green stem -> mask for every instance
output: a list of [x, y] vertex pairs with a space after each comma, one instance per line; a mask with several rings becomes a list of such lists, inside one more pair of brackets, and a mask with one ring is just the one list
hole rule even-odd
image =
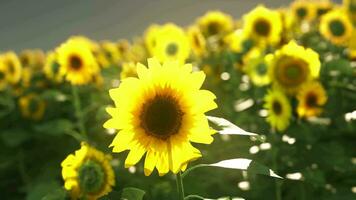
[[176, 175], [176, 179], [178, 194], [178, 200], [184, 200], [184, 188], [182, 179], [181, 172], [178, 172]]
[[183, 178], [187, 175], [192, 171], [198, 168], [204, 167], [208, 167], [211, 165], [205, 164], [197, 164], [199, 165], [195, 165], [191, 167], [184, 171], [182, 175], [180, 176]]
[[77, 119], [77, 124], [80, 132], [83, 136], [86, 140], [87, 138], [87, 136], [84, 123], [82, 110], [81, 109], [81, 103], [80, 98], [78, 94], [78, 90], [77, 86], [72, 86], [72, 93], [74, 102], [75, 115]]
[[[280, 184], [279, 180], [275, 180], [275, 190], [276, 200], [280, 200], [282, 199], [281, 194], [281, 182]], [[278, 165], [277, 164], [278, 154], [278, 150], [276, 147], [275, 150], [273, 152], [273, 166], [275, 173], [278, 173], [277, 169]], [[278, 140], [278, 136], [277, 134], [273, 129], [272, 132], [274, 142], [274, 146], [277, 146]]]

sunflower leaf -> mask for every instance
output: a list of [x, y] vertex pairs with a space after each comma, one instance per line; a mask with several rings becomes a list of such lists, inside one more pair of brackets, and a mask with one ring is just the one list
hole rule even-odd
[[122, 190], [121, 199], [124, 200], [142, 200], [145, 194], [145, 191], [144, 191], [140, 189], [131, 187], [127, 187]]
[[256, 137], [259, 141], [264, 142], [265, 138], [262, 136], [258, 135], [258, 134], [246, 131], [241, 128], [237, 126], [231, 122], [223, 118], [216, 117], [212, 116], [207, 116], [207, 118], [208, 120], [223, 129], [219, 130], [216, 130], [220, 133], [218, 134], [227, 135], [244, 135], [249, 136]]

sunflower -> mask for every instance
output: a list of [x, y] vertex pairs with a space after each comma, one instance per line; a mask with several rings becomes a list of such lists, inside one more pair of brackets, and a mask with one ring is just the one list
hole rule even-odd
[[299, 46], [295, 41], [291, 41], [280, 49], [276, 51], [270, 65], [268, 69], [268, 73], [272, 82], [279, 88], [290, 94], [294, 94], [298, 90], [301, 85], [310, 80], [319, 76], [320, 66], [319, 55], [311, 49], [307, 48], [306, 50], [303, 46]]
[[60, 73], [65, 76], [66, 80], [68, 80], [71, 84], [76, 85], [81, 85], [86, 84], [91, 81], [93, 76], [98, 73], [99, 69], [98, 65], [94, 57], [93, 53], [94, 47], [92, 43], [87, 40], [80, 37], [75, 37], [70, 39], [59, 47], [57, 50], [58, 57], [58, 61], [60, 65]]
[[132, 45], [131, 45], [129, 50], [127, 53], [127, 61], [135, 62], [139, 62], [143, 61], [147, 58], [148, 54], [147, 50], [145, 47], [144, 41], [140, 38], [134, 38]]
[[200, 90], [206, 75], [202, 72], [192, 72], [192, 65], [188, 64], [181, 66], [178, 61], [168, 61], [161, 65], [157, 59], [152, 58], [148, 60], [148, 68], [141, 64], [137, 64], [137, 68], [138, 78], [128, 78], [123, 80], [119, 88], [110, 90], [110, 96], [114, 100], [116, 107], [107, 109], [108, 113], [113, 117], [104, 124], [104, 128], [112, 128], [120, 130], [110, 146], [113, 147], [113, 152], [121, 152], [126, 150], [130, 150], [125, 162], [125, 167], [129, 167], [135, 165], [141, 158], [146, 153], [144, 168], [145, 175], [150, 175], [156, 166], [160, 176], [170, 172], [177, 173], [187, 167], [188, 162], [201, 157], [200, 151], [192, 146], [191, 142], [209, 144], [214, 140], [211, 135], [215, 132], [210, 128], [207, 119], [204, 113], [217, 107], [214, 101], [215, 95], [209, 91], [205, 90]]
[[197, 23], [201, 31], [206, 38], [208, 38], [214, 36], [223, 36], [228, 33], [230, 33], [233, 29], [233, 20], [231, 16], [224, 13], [220, 11], [211, 11], [209, 12], [208, 12], [203, 16], [197, 19]]
[[45, 55], [43, 51], [39, 49], [26, 49], [28, 50], [24, 50], [19, 54], [19, 58], [23, 67], [26, 68], [28, 67], [33, 69], [34, 70], [42, 70], [42, 68], [44, 65], [45, 59]]
[[282, 28], [282, 24], [281, 17], [278, 11], [271, 10], [261, 5], [259, 5], [248, 13], [242, 17], [244, 22], [243, 31], [245, 36], [252, 39], [259, 44], [269, 44], [273, 45], [279, 43], [281, 35]]
[[179, 27], [174, 24], [169, 23], [160, 27], [156, 34], [156, 40], [155, 38], [156, 43], [153, 48], [153, 52], [152, 56], [156, 57], [159, 61], [163, 62], [169, 60], [177, 60], [183, 63], [188, 57], [190, 53], [190, 47], [188, 38], [183, 30]]
[[122, 72], [121, 70], [120, 76], [121, 80], [129, 77], [137, 77], [136, 66], [133, 62], [125, 62], [124, 64], [123, 62], [122, 68]]
[[2, 91], [6, 89], [8, 83], [6, 79], [7, 70], [5, 66], [1, 60], [0, 61], [0, 91]]
[[10, 51], [0, 55], [0, 59], [1, 61], [4, 65], [6, 69], [6, 71], [5, 75], [8, 82], [12, 84], [16, 84], [20, 81], [22, 72], [22, 67], [20, 62], [17, 56], [14, 52]]
[[306, 0], [296, 0], [292, 3], [291, 7], [294, 18], [297, 22], [305, 21], [309, 21], [314, 20], [317, 13], [315, 8], [314, 3], [311, 2]]
[[103, 41], [101, 42], [100, 43], [100, 49], [98, 50], [98, 54], [96, 55], [97, 59], [99, 65], [103, 68], [109, 67], [111, 65], [117, 65], [119, 62], [120, 58], [120, 54], [116, 44], [109, 41]]
[[90, 146], [86, 143], [82, 143], [80, 149], [73, 154], [68, 155], [65, 160], [61, 163], [62, 169], [62, 176], [64, 180], [64, 185], [65, 189], [69, 191], [71, 195], [72, 199], [82, 199], [95, 200], [109, 193], [112, 189], [115, 184], [115, 175], [112, 167], [110, 164], [111, 156], [107, 155], [100, 151]]
[[268, 75], [268, 67], [272, 57], [274, 57], [270, 54], [265, 56], [259, 49], [255, 48], [249, 52], [248, 55], [249, 55], [244, 62], [245, 63], [247, 63], [246, 69], [247, 73], [252, 81], [256, 86], [262, 86], [266, 85], [270, 83], [270, 78]]
[[116, 45], [121, 59], [121, 61], [128, 61], [128, 53], [130, 49], [131, 45], [130, 45], [129, 41], [122, 39], [118, 41], [117, 41]]
[[342, 2], [344, 2], [343, 4], [347, 13], [348, 13], [349, 18], [350, 18], [354, 25], [355, 27], [356, 25], [356, 0], [345, 0]]
[[333, 3], [328, 0], [317, 0], [319, 1], [315, 1], [314, 4], [316, 11], [317, 18], [318, 17], [320, 17], [328, 12], [333, 9]]
[[187, 32], [188, 36], [192, 49], [193, 53], [198, 57], [204, 55], [204, 54], [206, 51], [206, 43], [205, 39], [200, 30], [200, 29], [195, 26], [192, 26], [188, 28]]
[[297, 96], [298, 102], [297, 112], [300, 117], [308, 117], [315, 116], [319, 115], [322, 111], [321, 105], [322, 106], [325, 104], [327, 100], [327, 96], [325, 91], [323, 87], [319, 82], [314, 81], [306, 84], [302, 87]]
[[264, 108], [268, 110], [268, 115], [266, 119], [270, 124], [273, 128], [275, 128], [279, 131], [283, 131], [289, 126], [289, 122], [291, 117], [291, 107], [290, 103], [288, 99], [281, 91], [277, 90], [270, 90], [264, 99], [265, 101]]
[[351, 37], [355, 37], [352, 34], [353, 29], [352, 24], [348, 17], [347, 16], [343, 11], [339, 10], [334, 10], [336, 11], [329, 12], [322, 17], [321, 19], [320, 28], [320, 32], [325, 38], [329, 40], [333, 43], [338, 45], [342, 45], [346, 43]]
[[156, 39], [158, 31], [160, 30], [160, 26], [156, 24], [152, 24], [154, 25], [150, 25], [146, 30], [144, 34], [144, 42], [146, 47], [148, 51], [151, 55], [153, 54], [153, 50], [157, 43], [156, 44]]
[[243, 44], [247, 39], [244, 35], [242, 29], [237, 29], [224, 37], [224, 43], [228, 44], [227, 45], [227, 48], [232, 51], [236, 53], [240, 53], [243, 52], [244, 48]]
[[43, 116], [45, 111], [46, 105], [45, 101], [42, 99], [41, 98], [41, 97], [34, 93], [29, 93], [31, 94], [28, 94], [19, 98], [19, 104], [21, 113], [23, 117], [29, 119], [38, 120], [42, 119]]
[[353, 37], [351, 37], [348, 43], [348, 56], [350, 59], [351, 60], [356, 61], [356, 36], [355, 38], [356, 33], [356, 29], [354, 29], [353, 32]]
[[62, 81], [63, 77], [61, 73], [59, 73], [60, 66], [58, 62], [58, 59], [56, 53], [51, 51], [52, 52], [48, 52], [46, 59], [45, 65], [44, 68], [44, 73], [46, 77], [50, 80], [54, 80], [53, 81], [58, 83]]

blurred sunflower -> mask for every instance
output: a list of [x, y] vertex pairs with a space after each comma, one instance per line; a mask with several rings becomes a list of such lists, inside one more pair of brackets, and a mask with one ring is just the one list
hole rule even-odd
[[123, 62], [122, 68], [122, 72], [121, 70], [120, 76], [121, 80], [122, 80], [129, 77], [137, 77], [136, 66], [133, 62], [125, 62], [124, 64]]
[[301, 88], [297, 96], [298, 102], [297, 112], [300, 117], [308, 117], [315, 116], [319, 115], [322, 111], [321, 105], [322, 106], [325, 104], [327, 100], [327, 96], [325, 91], [321, 84], [319, 82], [313, 81], [315, 82], [310, 82], [306, 84], [302, 87]]
[[126, 150], [130, 150], [125, 162], [125, 167], [129, 167], [135, 165], [141, 158], [146, 153], [144, 168], [145, 175], [150, 175], [156, 166], [159, 175], [163, 175], [171, 171], [176, 174], [181, 170], [185, 170], [189, 162], [202, 156], [200, 151], [192, 146], [190, 142], [209, 144], [213, 141], [212, 135], [215, 131], [210, 128], [206, 117], [204, 113], [217, 107], [214, 101], [215, 95], [209, 91], [205, 90], [200, 90], [205, 78], [205, 74], [201, 71], [192, 73], [192, 65], [189, 64], [181, 65], [176, 61], [167, 61], [162, 66], [156, 58], [148, 59], [148, 68], [141, 64], [137, 64], [137, 68], [138, 78], [130, 78], [124, 79], [118, 88], [110, 90], [110, 95], [117, 107], [106, 110], [113, 117], [104, 124], [104, 128], [114, 128], [120, 130], [110, 146], [114, 147], [112, 152], [121, 152]]
[[356, 25], [356, 0], [343, 0], [343, 4], [346, 11], [349, 17], [354, 25], [355, 27]]
[[348, 17], [347, 16], [343, 11], [339, 10], [334, 10], [336, 11], [329, 12], [322, 17], [321, 19], [320, 28], [320, 32], [325, 38], [329, 40], [333, 43], [338, 45], [342, 45], [346, 43], [350, 38], [351, 37], [356, 37], [352, 35], [352, 33], [353, 29], [352, 24]]
[[200, 30], [200, 29], [195, 26], [192, 26], [188, 28], [187, 32], [190, 43], [190, 45], [194, 54], [199, 57], [203, 56], [206, 51], [206, 43], [205, 39]]
[[294, 94], [298, 90], [301, 85], [310, 80], [319, 76], [320, 66], [319, 55], [311, 49], [307, 48], [306, 50], [303, 46], [299, 46], [295, 41], [291, 41], [280, 49], [276, 51], [270, 65], [268, 69], [268, 73], [274, 85], [283, 90], [289, 94]]
[[7, 70], [5, 66], [1, 60], [0, 61], [0, 91], [2, 91], [6, 89], [8, 83], [6, 79]]
[[20, 81], [22, 73], [22, 67], [19, 59], [15, 53], [11, 51], [5, 53], [0, 55], [0, 59], [6, 69], [6, 71], [5, 76], [8, 82], [9, 83], [13, 84], [17, 84]]
[[246, 71], [252, 82], [257, 86], [262, 86], [266, 85], [270, 83], [270, 78], [268, 74], [268, 67], [270, 62], [273, 57], [274, 56], [270, 54], [265, 56], [259, 49], [254, 48], [254, 49], [250, 51], [247, 59], [243, 62], [248, 64], [246, 64]]
[[145, 47], [144, 41], [140, 38], [134, 38], [131, 46], [130, 47], [129, 51], [127, 53], [127, 62], [141, 62], [148, 58], [148, 54], [147, 50]]
[[224, 43], [228, 44], [227, 45], [227, 48], [232, 51], [236, 53], [240, 53], [243, 52], [244, 48], [243, 42], [244, 43], [247, 39], [244, 35], [242, 29], [237, 29], [224, 37]]
[[115, 184], [115, 175], [112, 167], [110, 164], [111, 156], [107, 155], [100, 151], [90, 146], [86, 143], [82, 143], [80, 149], [73, 154], [68, 155], [65, 160], [61, 163], [62, 169], [62, 176], [64, 180], [64, 185], [65, 189], [69, 191], [71, 195], [72, 199], [82, 199], [95, 200], [109, 193], [112, 189]]
[[271, 44], [273, 45], [279, 43], [281, 35], [282, 28], [282, 24], [281, 17], [278, 11], [268, 9], [261, 5], [260, 5], [255, 8], [245, 15], [243, 17], [244, 24], [243, 29], [244, 35], [248, 38], [252, 39], [258, 44]]
[[111, 65], [118, 65], [120, 58], [120, 54], [116, 44], [112, 42], [108, 41], [103, 41], [101, 42], [100, 43], [100, 47], [98, 51], [98, 54], [96, 55], [97, 61], [100, 67], [105, 68], [109, 67]]
[[212, 36], [222, 36], [226, 34], [231, 32], [233, 29], [233, 20], [231, 16], [219, 11], [210, 11], [201, 17], [197, 19], [197, 24], [199, 27], [203, 35], [207, 38], [211, 37]]
[[66, 80], [67, 80], [73, 85], [81, 85], [86, 84], [92, 81], [92, 77], [99, 72], [99, 68], [93, 54], [94, 46], [88, 41], [86, 39], [75, 37], [76, 38], [71, 38], [57, 49], [58, 61], [60, 65], [60, 73], [65, 76]]
[[266, 119], [270, 124], [273, 128], [275, 128], [279, 131], [283, 131], [288, 127], [292, 112], [291, 111], [291, 107], [290, 103], [288, 99], [281, 91], [277, 90], [270, 90], [264, 99], [265, 101], [264, 108], [268, 110], [268, 115]]
[[42, 119], [43, 116], [45, 111], [46, 105], [45, 101], [38, 96], [38, 95], [34, 93], [29, 93], [31, 94], [28, 94], [19, 98], [19, 105], [21, 113], [24, 118], [35, 120], [39, 120]]
[[170, 23], [160, 27], [160, 28], [156, 33], [156, 40], [155, 38], [156, 43], [153, 48], [153, 52], [152, 56], [156, 57], [160, 62], [164, 62], [168, 60], [177, 60], [182, 63], [187, 59], [190, 53], [190, 47], [188, 38], [183, 30], [175, 24]]
[[315, 10], [316, 8], [316, 13], [317, 17], [321, 17], [322, 16], [328, 12], [333, 9], [334, 5], [332, 4], [334, 3], [328, 0], [318, 0], [314, 2]]
[[20, 60], [23, 67], [26, 68], [32, 68], [32, 70], [42, 70], [42, 68], [44, 65], [45, 59], [45, 55], [43, 51], [39, 49], [28, 49], [20, 52], [19, 57]]
[[348, 43], [348, 56], [351, 60], [356, 61], [356, 36], [355, 38], [356, 34], [356, 29], [353, 29], [353, 37], [351, 37]]
[[52, 80], [57, 83], [61, 82], [63, 79], [63, 77], [59, 69], [60, 69], [60, 65], [58, 61], [58, 56], [57, 58], [56, 52], [50, 51], [52, 52], [48, 52], [44, 68], [44, 73], [46, 77], [50, 80]]
[[158, 31], [160, 30], [160, 26], [156, 24], [152, 24], [154, 25], [150, 25], [146, 30], [144, 34], [144, 39], [145, 45], [148, 51], [151, 55], [153, 54], [153, 50], [157, 43], [156, 44], [156, 39]]
[[307, 0], [295, 0], [291, 5], [292, 12], [294, 17], [295, 21], [299, 22], [304, 21], [309, 21], [315, 19], [316, 15], [316, 10], [313, 3]]

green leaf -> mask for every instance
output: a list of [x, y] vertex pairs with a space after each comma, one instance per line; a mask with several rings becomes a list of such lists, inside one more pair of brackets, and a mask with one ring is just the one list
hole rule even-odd
[[137, 188], [129, 187], [128, 188], [124, 188], [122, 191], [121, 199], [124, 200], [142, 200], [145, 194], [145, 191], [142, 190]]
[[[61, 187], [59, 183], [55, 181], [49, 181], [45, 182], [41, 182], [35, 185], [30, 187], [28, 190], [28, 194], [26, 198], [26, 200], [38, 200], [43, 198], [47, 196], [50, 192], [60, 189]], [[52, 200], [56, 200], [54, 199], [49, 199]], [[47, 200], [49, 200], [48, 197]]]
[[35, 126], [34, 128], [36, 132], [39, 132], [44, 134], [55, 135], [59, 135], [67, 133], [73, 130], [73, 126], [74, 126], [72, 122], [66, 119], [55, 119], [57, 120], [48, 121], [41, 124]]
[[67, 192], [62, 188], [57, 188], [59, 189], [56, 189], [50, 192], [45, 196], [41, 199], [44, 200], [65, 200], [67, 196]]
[[21, 129], [11, 129], [7, 130], [4, 130], [2, 134], [1, 133], [1, 137], [5, 144], [11, 147], [15, 147], [20, 145], [28, 139], [30, 138], [30, 135], [25, 131]]

